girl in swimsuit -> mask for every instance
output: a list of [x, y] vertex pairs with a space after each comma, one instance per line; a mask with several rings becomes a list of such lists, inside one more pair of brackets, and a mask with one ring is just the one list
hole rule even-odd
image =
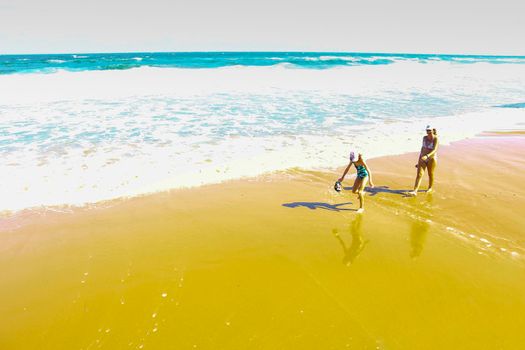
[[406, 193], [413, 196], [417, 195], [422, 178], [426, 169], [428, 169], [429, 185], [427, 193], [433, 192], [434, 174], [437, 163], [437, 151], [439, 144], [436, 129], [427, 125], [426, 130], [427, 135], [423, 137], [423, 142], [419, 158], [418, 164], [416, 165], [417, 171], [416, 179], [415, 181], [414, 190]]
[[358, 213], [364, 212], [364, 192], [367, 182], [370, 182], [370, 186], [374, 187], [372, 180], [372, 176], [371, 172], [363, 158], [361, 153], [358, 154], [357, 160], [355, 160], [355, 153], [351, 151], [350, 156], [350, 162], [344, 171], [343, 176], [337, 181], [341, 182], [343, 181], [350, 168], [353, 164], [356, 168], [357, 172], [357, 176], [354, 182], [352, 189], [352, 193], [357, 193], [360, 204], [358, 211]]

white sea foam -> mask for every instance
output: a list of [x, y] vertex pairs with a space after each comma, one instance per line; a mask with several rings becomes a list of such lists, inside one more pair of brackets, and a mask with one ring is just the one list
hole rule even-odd
[[[0, 180], [4, 184], [0, 201], [0, 210], [13, 210], [43, 205], [79, 204], [181, 187], [196, 186], [293, 167], [328, 170], [345, 164], [349, 148], [358, 148], [369, 157], [418, 151], [421, 140], [421, 129], [429, 122], [438, 127], [443, 144], [473, 136], [483, 130], [510, 129], [524, 119], [524, 109], [495, 109], [490, 107], [496, 104], [521, 102], [524, 95], [525, 65], [487, 64], [454, 65], [444, 62], [418, 64], [408, 61], [390, 65], [345, 67], [324, 70], [290, 69], [281, 66], [265, 67], [231, 67], [216, 69], [178, 69], [142, 68], [120, 71], [61, 72], [53, 74], [16, 74], [0, 76]], [[446, 107], [456, 103], [457, 109]]]
[[[162, 141], [156, 144], [115, 143], [107, 142], [95, 147], [88, 144], [80, 144], [73, 148], [49, 150], [45, 156], [30, 150], [3, 159], [1, 181], [9, 186], [4, 187], [0, 205], [0, 209], [18, 209], [41, 205], [78, 204], [175, 188], [194, 186], [248, 176], [255, 176], [264, 172], [296, 167], [315, 169], [328, 169], [344, 165], [349, 149], [359, 148], [367, 157], [373, 157], [419, 150], [421, 129], [428, 120], [417, 119], [391, 123], [385, 128], [380, 124], [344, 128], [343, 133], [335, 136], [298, 135], [257, 137], [229, 137], [215, 141], [197, 137], [189, 139], [158, 134]], [[498, 110], [432, 119], [433, 124], [439, 129], [443, 144], [470, 137], [481, 131], [504, 127], [511, 127], [524, 118], [524, 112], [519, 110]]]
[[323, 61], [334, 60], [338, 60], [342, 58], [343, 57], [333, 56], [321, 56], [320, 55], [319, 60]]
[[243, 92], [248, 93], [265, 93], [277, 89], [282, 90], [317, 91], [324, 93], [349, 94], [363, 96], [374, 96], [394, 91], [409, 92], [435, 92], [492, 94], [494, 89], [502, 90], [502, 97], [505, 91], [517, 90], [509, 99], [522, 97], [517, 94], [523, 92], [523, 83], [525, 79], [525, 65], [497, 64], [481, 63], [465, 65], [455, 65], [445, 62], [434, 62], [426, 64], [420, 64], [408, 61], [401, 61], [391, 65], [341, 67], [323, 70], [288, 69], [289, 64], [285, 63], [270, 67], [248, 67], [238, 66], [215, 69], [188, 69], [144, 67], [126, 70], [69, 72], [61, 70], [54, 74], [14, 74], [0, 76], [0, 105], [8, 103], [23, 103], [80, 99], [106, 99], [136, 96], [165, 94], [170, 95], [187, 95], [211, 93]]

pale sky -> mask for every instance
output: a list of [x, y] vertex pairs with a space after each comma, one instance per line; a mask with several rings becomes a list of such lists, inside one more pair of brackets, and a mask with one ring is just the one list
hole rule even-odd
[[525, 55], [525, 19], [525, 1], [521, 0], [433, 0], [325, 0], [319, 1], [295, 0], [150, 0], [139, 2], [128, 0], [0, 0], [0, 54], [19, 53], [65, 53], [155, 51], [325, 51], [490, 54]]

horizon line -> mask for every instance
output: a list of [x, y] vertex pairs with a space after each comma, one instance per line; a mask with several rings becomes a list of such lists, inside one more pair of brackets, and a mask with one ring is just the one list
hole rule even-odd
[[321, 53], [334, 54], [362, 54], [385, 55], [395, 55], [418, 56], [418, 55], [429, 56], [480, 57], [497, 57], [520, 58], [525, 58], [525, 55], [495, 54], [484, 54], [462, 53], [427, 53], [405, 52], [388, 52], [366, 51], [327, 51], [293, 50], [289, 51], [275, 50], [250, 50], [246, 51], [232, 50], [214, 50], [210, 51], [200, 50], [194, 51], [102, 51], [98, 52], [94, 51], [90, 52], [65, 52], [43, 53], [0, 53], [0, 56], [27, 56], [50, 55], [73, 55], [77, 54], [84, 55], [115, 54], [151, 54], [174, 53], [180, 53], [184, 54], [191, 53], [299, 53], [304, 54], [313, 53], [317, 54]]

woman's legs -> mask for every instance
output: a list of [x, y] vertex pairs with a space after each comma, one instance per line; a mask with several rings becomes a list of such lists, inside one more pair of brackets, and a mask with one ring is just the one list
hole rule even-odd
[[428, 171], [429, 180], [429, 184], [427, 192], [432, 192], [433, 190], [434, 176], [434, 172], [437, 165], [437, 160], [433, 158], [430, 158], [428, 161], [427, 165]]
[[414, 190], [408, 193], [412, 195], [417, 195], [422, 179], [424, 173], [426, 168], [427, 168], [427, 164], [425, 161], [421, 160], [420, 160], [418, 165], [417, 167], [417, 171], [416, 178], [414, 186]]

